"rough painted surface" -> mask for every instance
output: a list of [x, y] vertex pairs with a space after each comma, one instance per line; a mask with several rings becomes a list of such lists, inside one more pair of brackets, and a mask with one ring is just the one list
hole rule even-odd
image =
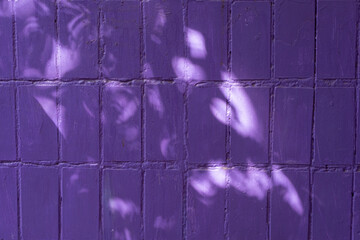
[[264, 1], [146, 0], [109, 1], [105, 0], [0, 0], [0, 240], [133, 240], [137, 239], [282, 240], [360, 239], [360, 93], [358, 80], [359, 72], [359, 3], [354, 0], [339, 1], [283, 0]]

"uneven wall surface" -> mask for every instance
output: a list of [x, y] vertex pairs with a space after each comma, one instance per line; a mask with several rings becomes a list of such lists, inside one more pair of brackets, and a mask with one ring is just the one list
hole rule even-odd
[[359, 26], [357, 1], [289, 0], [258, 1], [132, 0], [0, 0], [0, 240], [46, 240], [145, 239], [188, 240], [252, 239], [291, 240], [360, 239], [360, 191], [359, 72]]

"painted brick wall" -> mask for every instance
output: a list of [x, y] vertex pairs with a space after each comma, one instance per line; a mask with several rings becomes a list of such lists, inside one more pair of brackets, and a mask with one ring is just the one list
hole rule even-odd
[[289, 0], [256, 1], [134, 0], [0, 0], [0, 240], [46, 240], [145, 239], [195, 239], [199, 240], [258, 239], [287, 240], [360, 239], [360, 219], [359, 88], [359, 26], [357, 1]]

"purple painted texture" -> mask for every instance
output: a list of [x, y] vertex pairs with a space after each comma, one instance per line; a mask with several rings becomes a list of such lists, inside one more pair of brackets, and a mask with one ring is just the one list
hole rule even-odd
[[180, 1], [173, 1], [151, 0], [144, 2], [145, 40], [145, 54], [146, 66], [144, 66], [145, 75], [149, 77], [174, 78], [176, 76], [172, 68], [172, 58], [175, 56], [184, 56], [184, 51], [185, 45], [183, 29], [182, 2]]
[[141, 95], [140, 88], [136, 87], [110, 86], [106, 86], [103, 91], [103, 121], [104, 160], [110, 162], [123, 161], [128, 162], [141, 161], [141, 131], [140, 127], [141, 119], [140, 99]]
[[58, 239], [59, 215], [58, 217], [59, 196], [58, 198], [59, 190], [59, 184], [58, 169], [51, 167], [29, 167], [25, 166], [21, 168], [21, 187], [20, 189], [21, 193], [20, 197], [21, 201], [21, 222], [23, 239]]
[[[215, 99], [223, 100], [224, 102], [225, 97], [220, 88], [194, 88], [191, 89], [189, 100], [188, 118], [189, 144], [189, 161], [192, 162], [202, 163], [207, 162], [223, 162], [225, 159], [225, 126], [212, 116], [211, 107], [210, 103]], [[223, 119], [227, 117], [225, 112], [218, 113], [218, 117]]]
[[231, 130], [231, 158], [233, 163], [268, 163], [268, 139], [269, 135], [268, 131], [269, 125], [269, 106], [270, 97], [268, 88], [238, 88], [236, 87], [231, 90], [230, 101], [231, 108], [230, 110], [231, 118], [230, 122]]
[[[226, 70], [227, 66], [227, 38], [226, 40], [227, 32], [226, 22], [227, 16], [227, 4], [223, 1], [190, 1], [188, 9], [188, 28], [192, 30], [200, 32], [205, 40], [206, 60], [202, 60], [202, 57], [197, 56], [194, 60], [194, 64], [199, 64], [207, 74], [206, 75], [206, 80], [221, 80], [220, 72]], [[203, 11], [206, 12], [207, 16], [205, 19], [199, 12]], [[194, 39], [188, 37], [188, 42]]]
[[61, 137], [62, 161], [67, 162], [99, 162], [99, 88], [96, 86], [82, 86], [68, 85], [60, 88], [60, 133]]
[[312, 239], [322, 239], [326, 238], [331, 239], [348, 239], [350, 232], [351, 217], [349, 213], [352, 211], [351, 206], [351, 191], [352, 193], [351, 184], [352, 179], [350, 173], [342, 172], [316, 172], [314, 175], [314, 195], [315, 197], [313, 201], [313, 226]]
[[12, 21], [10, 17], [13, 13], [13, 9], [11, 3], [12, 2], [8, 2], [2, 1], [2, 7], [1, 12], [4, 14], [0, 14], [0, 37], [1, 41], [0, 48], [0, 79], [8, 79], [13, 77], [13, 51], [12, 28]]
[[56, 96], [57, 94], [56, 87], [52, 86], [21, 86], [19, 89], [19, 106], [20, 150], [20, 154], [22, 161], [40, 161], [55, 162], [58, 158], [57, 121]]
[[0, 239], [6, 239], [13, 240], [18, 239], [18, 219], [17, 196], [18, 198], [17, 191], [17, 172], [16, 168], [0, 167], [0, 193], [1, 191], [0, 198]]
[[[270, 208], [271, 220], [271, 239], [293, 239], [304, 240], [308, 239], [309, 208], [309, 192], [308, 190], [310, 186], [309, 175], [308, 171], [291, 169], [293, 170], [276, 170], [272, 172], [272, 178], [275, 185], [271, 193], [271, 204]], [[285, 175], [290, 181], [285, 181], [282, 177], [281, 173]], [[297, 198], [300, 201], [296, 201]]]
[[99, 216], [100, 212], [99, 207], [99, 173], [96, 168], [76, 167], [62, 168], [62, 185], [61, 183], [62, 191], [62, 221], [61, 230], [63, 239], [75, 240], [76, 239], [99, 239]]
[[318, 7], [318, 27], [317, 50], [317, 73], [319, 78], [351, 78], [355, 77], [356, 36], [356, 2], [320, 1]]
[[121, 170], [109, 169], [103, 171], [103, 193], [102, 197], [103, 215], [103, 239], [140, 239], [141, 217], [140, 213], [141, 205], [141, 175], [139, 170]]
[[358, 172], [356, 173], [355, 174], [355, 185], [354, 190], [355, 188], [354, 194], [354, 198], [353, 215], [352, 223], [353, 225], [353, 230], [352, 235], [354, 240], [355, 239], [360, 238], [360, 173]]
[[[246, 172], [236, 168], [229, 171], [231, 189], [229, 192], [229, 235], [230, 239], [266, 239], [267, 231], [267, 221], [266, 210], [267, 206], [266, 197], [266, 190], [259, 185], [256, 184], [257, 180], [264, 181], [265, 186], [269, 180], [266, 172], [253, 169]], [[252, 189], [249, 189], [245, 187], [247, 181], [255, 183]], [[244, 181], [238, 181], [245, 177]], [[252, 193], [257, 192], [256, 195]]]
[[275, 93], [274, 140], [274, 148], [273, 152], [274, 156], [274, 162], [279, 163], [288, 163], [307, 164], [310, 162], [311, 146], [312, 117], [313, 105], [313, 89], [276, 88]]
[[141, 239], [236, 240], [291, 240], [360, 239], [360, 111], [359, 1], [355, 0], [207, 0], [0, 0], [0, 240], [137, 240]]
[[15, 22], [17, 34], [17, 53], [18, 73], [18, 77], [29, 79], [40, 79], [44, 78], [49, 79], [57, 78], [56, 65], [56, 41], [54, 38], [56, 31], [56, 10], [55, 0], [50, 0], [46, 6], [43, 4], [39, 4], [34, 1], [26, 1], [14, 2], [15, 10]]
[[1, 131], [0, 140], [0, 160], [5, 161], [10, 161], [16, 159], [16, 142], [15, 138], [16, 134], [15, 129], [15, 88], [11, 86], [0, 86], [0, 133]]
[[354, 104], [355, 100], [354, 95], [354, 89], [350, 88], [317, 88], [315, 91], [316, 96], [315, 109], [315, 165], [334, 164], [351, 164], [353, 161], [354, 138], [355, 130], [355, 124], [354, 120], [355, 108]]
[[313, 70], [314, 66], [313, 62], [314, 50], [314, 38], [315, 6], [315, 1], [298, 1], [276, 0], [275, 3], [275, 36], [275, 75], [282, 78], [291, 77], [303, 78], [312, 76], [314, 72]]
[[155, 85], [146, 87], [145, 92], [145, 102], [146, 100], [145, 109], [146, 113], [145, 117], [146, 147], [146, 160], [150, 161], [175, 160], [183, 160], [183, 146], [184, 142], [183, 137], [184, 116], [183, 101], [184, 101], [183, 96], [178, 90], [175, 85]]
[[102, 61], [102, 69], [104, 76], [112, 78], [135, 78], [139, 77], [140, 71], [140, 41], [139, 37], [140, 17], [140, 4], [136, 1], [127, 1], [123, 2], [117, 1], [105, 1], [103, 5], [103, 13], [102, 36], [104, 43], [104, 55]]
[[94, 78], [98, 77], [98, 55], [98, 30], [99, 14], [98, 5], [96, 1], [77, 0], [73, 1], [67, 0], [59, 0], [58, 7], [58, 35], [59, 39], [58, 60], [58, 67], [60, 76], [66, 79], [79, 78]]
[[270, 76], [270, 16], [270, 2], [247, 2], [237, 2], [233, 4], [232, 9], [232, 66], [234, 77], [241, 79], [268, 79]]
[[145, 239], [182, 239], [182, 180], [180, 171], [176, 170], [149, 170], [145, 172], [145, 181], [146, 185], [145, 190], [145, 235]]
[[[215, 187], [209, 188], [201, 189], [202, 182], [206, 184], [211, 173], [215, 175], [219, 173], [219, 169], [211, 170], [192, 170], [190, 173], [190, 185], [188, 190], [187, 211], [187, 238], [192, 240], [199, 239], [207, 239], [212, 240], [223, 239], [224, 229], [224, 221], [225, 213], [224, 215], [225, 203], [225, 189]], [[222, 179], [220, 184], [224, 184], [225, 179]], [[196, 191], [197, 187], [200, 187], [200, 192]]]

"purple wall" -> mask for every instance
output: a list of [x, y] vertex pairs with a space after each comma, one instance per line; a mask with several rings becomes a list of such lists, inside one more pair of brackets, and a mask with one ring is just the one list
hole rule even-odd
[[360, 239], [360, 130], [359, 126], [360, 94], [358, 81], [359, 71], [359, 1], [274, 0], [270, 1], [122, 0], [0, 0], [0, 240], [96, 240], [103, 239], [134, 240], [138, 239], [251, 240], [287, 240]]

